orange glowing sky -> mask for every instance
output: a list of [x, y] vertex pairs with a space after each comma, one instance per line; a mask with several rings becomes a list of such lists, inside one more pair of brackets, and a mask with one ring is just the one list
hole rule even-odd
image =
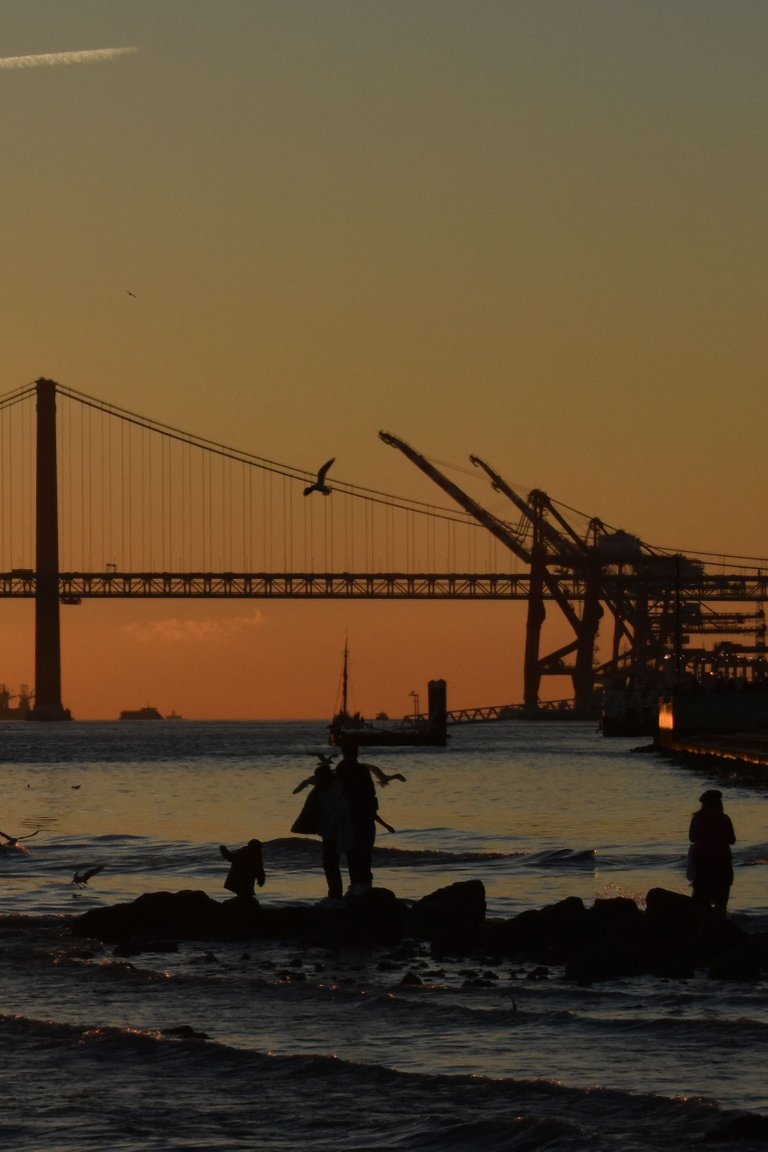
[[[344, 480], [435, 501], [436, 491], [405, 459], [376, 439], [379, 428], [394, 432], [433, 458], [462, 465], [476, 452], [524, 491], [534, 487], [659, 546], [750, 556], [768, 555], [764, 428], [767, 337], [765, 189], [768, 183], [768, 9], [763, 0], [544, 0], [119, 0], [4, 0], [0, 67], [0, 122], [5, 180], [0, 308], [4, 393], [43, 375], [123, 408], [306, 470], [334, 455]], [[156, 603], [85, 604], [63, 615], [64, 700], [78, 718], [108, 717], [145, 703], [199, 718], [325, 716], [333, 709], [346, 630], [353, 653], [358, 708], [402, 714], [432, 676], [444, 676], [453, 707], [520, 700], [522, 613], [499, 605], [270, 603]], [[1, 681], [32, 682], [32, 605], [3, 604]], [[15, 66], [12, 58], [83, 52], [76, 57]], [[87, 57], [106, 48], [135, 50]]]

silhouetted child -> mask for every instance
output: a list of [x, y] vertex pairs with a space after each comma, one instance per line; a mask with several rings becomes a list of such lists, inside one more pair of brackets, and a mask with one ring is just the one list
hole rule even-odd
[[220, 845], [220, 852], [223, 858], [230, 862], [231, 866], [224, 882], [224, 887], [238, 897], [252, 899], [255, 895], [254, 884], [258, 883], [259, 888], [265, 884], [265, 877], [261, 842], [252, 838], [247, 844], [231, 852], [225, 845]]

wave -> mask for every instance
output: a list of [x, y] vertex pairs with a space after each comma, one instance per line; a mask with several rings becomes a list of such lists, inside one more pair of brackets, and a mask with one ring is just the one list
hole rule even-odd
[[155, 1146], [161, 1137], [165, 1150], [210, 1146], [225, 1150], [248, 1146], [347, 1150], [395, 1146], [402, 1152], [471, 1152], [481, 1144], [486, 1152], [510, 1148], [580, 1152], [586, 1147], [603, 1152], [636, 1152], [685, 1146], [749, 1119], [757, 1131], [764, 1117], [718, 1109], [711, 1101], [595, 1088], [572, 1088], [541, 1078], [521, 1079], [402, 1072], [327, 1055], [275, 1055], [223, 1045], [183, 1026], [163, 1031], [53, 1023], [24, 1016], [0, 1015], [0, 1042], [5, 1053], [4, 1084], [6, 1102], [0, 1127], [9, 1146], [55, 1145], [56, 1149]]
[[[532, 852], [520, 850], [508, 851], [489, 850], [485, 851], [453, 849], [414, 849], [388, 846], [377, 843], [374, 849], [374, 857], [380, 865], [390, 868], [405, 867], [442, 867], [451, 868], [463, 865], [491, 865], [508, 864], [550, 872], [560, 869], [612, 870], [665, 868], [685, 873], [685, 855], [650, 853], [621, 856], [605, 854], [597, 849], [561, 847], [544, 849]], [[268, 841], [265, 845], [265, 854], [269, 854], [270, 861], [277, 866], [289, 861], [294, 865], [309, 860], [316, 863], [320, 840], [303, 837], [289, 837]]]
[[546, 868], [568, 866], [595, 868], [596, 853], [594, 849], [577, 850], [566, 848], [559, 848], [526, 854], [525, 861], [526, 866]]
[[[436, 866], [450, 866], [512, 860], [524, 857], [524, 852], [502, 852], [454, 851], [390, 847], [376, 844], [374, 851], [374, 860], [385, 862], [387, 867]], [[264, 845], [265, 858], [274, 866], [304, 866], [308, 860], [316, 865], [320, 846], [319, 838], [294, 836], [269, 840]]]

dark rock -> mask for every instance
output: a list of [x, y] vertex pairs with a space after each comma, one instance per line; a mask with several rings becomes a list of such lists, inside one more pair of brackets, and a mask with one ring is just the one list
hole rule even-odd
[[437, 890], [421, 899], [412, 906], [408, 920], [408, 929], [412, 934], [429, 940], [435, 952], [462, 952], [475, 950], [478, 946], [485, 923], [486, 911], [485, 888], [481, 881], [472, 880], [455, 883]]
[[239, 898], [218, 902], [201, 891], [160, 892], [144, 894], [132, 902], [105, 908], [91, 909], [75, 919], [71, 929], [74, 935], [119, 945], [126, 955], [145, 950], [161, 936], [167, 941], [265, 939], [331, 944], [354, 943], [378, 944], [398, 942], [401, 938], [408, 913], [408, 906], [387, 889], [373, 889], [340, 911], [303, 906], [261, 907], [257, 901]]
[[627, 898], [597, 899], [585, 919], [581, 921], [581, 938], [578, 947], [572, 949], [565, 963], [565, 973], [568, 978], [585, 984], [640, 974], [649, 970], [649, 955], [644, 914], [634, 901]]
[[768, 1117], [752, 1113], [745, 1113], [723, 1117], [707, 1132], [704, 1140], [714, 1142], [730, 1142], [755, 1141], [768, 1142]]
[[731, 949], [743, 946], [748, 939], [747, 934], [731, 920], [718, 915], [712, 910], [695, 903], [691, 897], [658, 888], [649, 890], [646, 899], [646, 945], [652, 960], [651, 967], [657, 970], [686, 961], [690, 967], [707, 966], [717, 957]]
[[229, 909], [228, 905], [248, 903], [243, 901], [229, 901], [224, 904], [218, 903], [201, 891], [185, 890], [176, 893], [162, 892], [144, 894], [132, 902], [105, 908], [90, 909], [75, 919], [72, 928], [74, 935], [93, 938], [110, 943], [145, 942], [156, 938], [209, 940], [229, 938], [235, 930], [236, 923], [243, 919], [251, 923], [259, 907], [238, 908], [236, 917]]
[[643, 970], [642, 966], [635, 951], [629, 943], [614, 939], [601, 941], [582, 949], [565, 962], [565, 974], [567, 978], [582, 984], [587, 984], [634, 975]]
[[626, 897], [606, 898], [597, 898], [594, 902], [591, 912], [592, 919], [604, 926], [612, 925], [624, 929], [628, 926], [637, 926], [643, 921], [643, 913], [635, 901]]
[[549, 979], [551, 974], [549, 970], [546, 966], [540, 965], [526, 973], [526, 979], [535, 980], [544, 980]]
[[695, 976], [695, 966], [692, 960], [686, 956], [667, 955], [655, 958], [649, 968], [649, 973], [663, 980], [689, 980]]
[[708, 976], [712, 979], [723, 981], [748, 982], [755, 982], [761, 978], [761, 965], [755, 950], [747, 942], [738, 946], [728, 949], [713, 960], [709, 967]]
[[511, 919], [490, 924], [485, 935], [486, 949], [490, 946], [501, 955], [518, 957], [546, 963], [561, 963], [590, 940], [590, 925], [589, 914], [582, 900], [577, 897], [571, 897], [538, 910], [528, 910]]
[[409, 914], [409, 907], [389, 890], [381, 888], [374, 888], [350, 902], [346, 913], [346, 917], [350, 940], [355, 943], [394, 944], [403, 937]]
[[[255, 900], [237, 898], [220, 902], [199, 891], [147, 893], [130, 903], [90, 910], [72, 920], [72, 935], [114, 945], [114, 954], [128, 957], [143, 951], [173, 950], [179, 941], [289, 941], [302, 948], [312, 945], [327, 947], [398, 946], [379, 969], [391, 971], [396, 962], [412, 970], [420, 964], [419, 953], [465, 955], [477, 966], [462, 973], [467, 979], [489, 982], [496, 977], [487, 967], [489, 956], [496, 962], [510, 959], [534, 969], [519, 973], [529, 979], [549, 973], [550, 966], [562, 966], [568, 978], [584, 984], [649, 973], [665, 979], [686, 979], [702, 968], [715, 980], [757, 980], [768, 967], [768, 938], [749, 934], [732, 921], [695, 904], [691, 897], [657, 888], [647, 894], [645, 911], [626, 898], [597, 900], [589, 910], [577, 896], [508, 919], [487, 921], [484, 885], [474, 880], [448, 885], [409, 906], [387, 889], [374, 888], [336, 909], [302, 905], [264, 907]], [[303, 959], [298, 956], [292, 963], [294, 980]]]

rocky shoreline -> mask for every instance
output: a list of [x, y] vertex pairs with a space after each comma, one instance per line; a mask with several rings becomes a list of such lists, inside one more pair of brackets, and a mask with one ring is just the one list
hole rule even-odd
[[477, 879], [443, 887], [412, 903], [400, 899], [388, 889], [376, 888], [348, 900], [342, 908], [297, 905], [271, 906], [237, 898], [220, 902], [198, 890], [146, 893], [132, 902], [92, 909], [75, 918], [70, 929], [74, 936], [114, 946], [115, 955], [127, 956], [174, 946], [181, 941], [279, 941], [300, 946], [377, 947], [411, 940], [428, 944], [433, 957], [463, 957], [561, 967], [566, 978], [582, 984], [647, 974], [666, 979], [688, 979], [703, 971], [712, 979], [727, 981], [758, 981], [768, 975], [768, 936], [747, 932], [729, 919], [723, 920], [695, 905], [690, 897], [658, 888], [649, 890], [643, 908], [629, 898], [597, 899], [590, 908], [577, 896], [506, 919], [486, 917], [485, 886]]

